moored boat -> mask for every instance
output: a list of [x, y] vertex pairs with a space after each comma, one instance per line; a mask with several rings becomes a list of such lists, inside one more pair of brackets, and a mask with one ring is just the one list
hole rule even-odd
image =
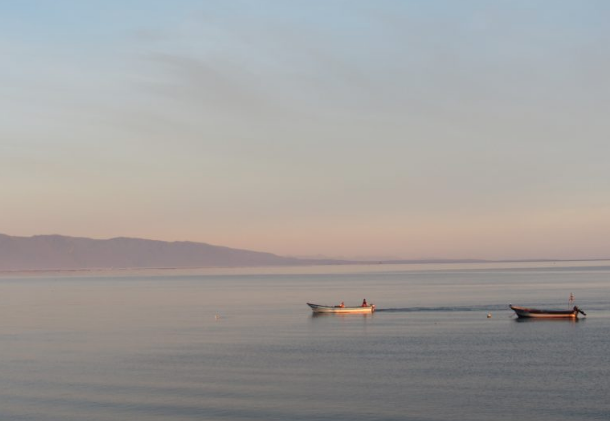
[[341, 306], [331, 306], [315, 304], [311, 303], [307, 303], [314, 313], [361, 313], [359, 314], [368, 313], [373, 313], [375, 310], [375, 304], [364, 306], [351, 307]]
[[516, 314], [520, 318], [567, 318], [574, 319], [578, 318], [579, 313], [586, 316], [586, 313], [576, 306], [569, 310], [554, 310], [540, 309], [528, 308], [516, 306], [509, 304], [509, 306]]

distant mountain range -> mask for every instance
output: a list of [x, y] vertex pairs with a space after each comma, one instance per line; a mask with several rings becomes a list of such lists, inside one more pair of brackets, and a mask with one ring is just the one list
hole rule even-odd
[[29, 237], [17, 237], [0, 234], [0, 271], [35, 270], [65, 270], [88, 269], [129, 268], [180, 268], [268, 266], [310, 264], [328, 262], [323, 260], [308, 260], [279, 256], [269, 253], [235, 249], [194, 242], [169, 242], [130, 238], [95, 239], [70, 237], [58, 235], [40, 235]]
[[552, 259], [518, 260], [507, 260], [499, 261], [472, 259], [447, 259], [360, 261], [321, 258], [311, 259], [279, 256], [271, 253], [244, 250], [193, 242], [170, 242], [132, 238], [93, 239], [55, 235], [40, 235], [29, 237], [19, 237], [0, 234], [0, 271], [59, 270], [104, 269], [186, 268], [223, 267], [247, 267], [304, 265], [364, 264], [464, 263], [557, 261]]

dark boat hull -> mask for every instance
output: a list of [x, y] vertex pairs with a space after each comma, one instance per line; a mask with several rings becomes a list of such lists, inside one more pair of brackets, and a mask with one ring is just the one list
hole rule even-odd
[[576, 307], [571, 310], [550, 310], [527, 308], [515, 306], [510, 305], [510, 307], [516, 314], [520, 318], [536, 318], [555, 319], [559, 318], [574, 319], [578, 318], [579, 313], [585, 314]]

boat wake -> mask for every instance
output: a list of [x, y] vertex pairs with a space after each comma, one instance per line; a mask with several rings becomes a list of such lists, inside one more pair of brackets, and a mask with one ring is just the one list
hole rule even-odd
[[467, 306], [454, 306], [432, 307], [416, 307], [394, 308], [377, 308], [375, 312], [487, 312], [503, 310], [508, 310], [508, 306], [505, 304], [491, 304], [489, 305]]

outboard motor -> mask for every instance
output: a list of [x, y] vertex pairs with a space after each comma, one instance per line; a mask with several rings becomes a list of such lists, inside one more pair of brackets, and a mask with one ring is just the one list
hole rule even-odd
[[578, 306], [574, 306], [573, 310], [576, 312], [580, 313], [585, 316], [586, 316], [586, 313], [580, 309], [579, 310]]

